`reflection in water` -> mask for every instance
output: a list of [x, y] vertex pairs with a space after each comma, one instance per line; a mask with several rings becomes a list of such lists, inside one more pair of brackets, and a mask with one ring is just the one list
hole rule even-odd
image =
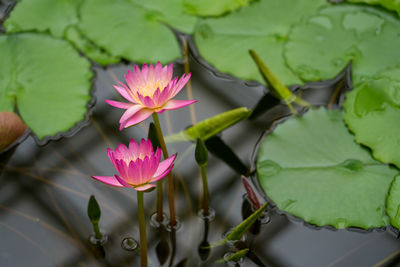
[[203, 262], [207, 260], [209, 257], [211, 251], [211, 247], [209, 242], [208, 241], [208, 237], [209, 229], [210, 219], [206, 217], [202, 217], [201, 219], [203, 220], [204, 224], [204, 229], [203, 238], [198, 247], [198, 253], [200, 258]]
[[165, 226], [162, 226], [158, 228], [159, 234], [159, 241], [157, 244], [155, 249], [156, 251], [157, 258], [160, 264], [161, 265], [162, 265], [166, 262], [169, 257], [170, 253], [170, 248], [167, 239], [167, 233], [164, 227]]

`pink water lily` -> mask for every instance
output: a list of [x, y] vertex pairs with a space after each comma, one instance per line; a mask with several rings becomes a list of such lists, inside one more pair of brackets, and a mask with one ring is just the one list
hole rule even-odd
[[178, 76], [172, 80], [173, 70], [173, 64], [163, 67], [159, 61], [154, 67], [151, 63], [148, 67], [145, 63], [141, 69], [135, 64], [133, 74], [129, 69], [124, 77], [126, 81], [127, 85], [122, 82], [114, 87], [129, 103], [110, 100], [105, 100], [109, 105], [126, 110], [120, 120], [120, 130], [127, 127], [137, 124], [146, 119], [155, 112], [161, 113], [167, 110], [172, 110], [182, 108], [195, 102], [198, 100], [172, 100], [183, 88], [190, 78], [191, 74], [183, 74], [178, 80]]
[[94, 178], [109, 185], [119, 187], [132, 187], [138, 191], [143, 191], [156, 186], [150, 183], [160, 180], [170, 172], [174, 165], [173, 163], [176, 157], [176, 154], [160, 162], [161, 156], [161, 150], [157, 146], [156, 153], [153, 152], [153, 146], [150, 140], [146, 140], [142, 139], [139, 145], [132, 139], [127, 148], [124, 144], [120, 144], [115, 150], [108, 148], [107, 153], [110, 160], [120, 175], [108, 176], [91, 176]]

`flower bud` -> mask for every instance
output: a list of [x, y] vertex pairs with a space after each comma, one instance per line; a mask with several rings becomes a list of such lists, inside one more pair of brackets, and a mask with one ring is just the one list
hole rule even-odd
[[17, 140], [26, 131], [27, 127], [25, 124], [18, 115], [12, 112], [5, 111], [1, 111], [3, 112], [0, 112], [0, 151], [4, 150], [6, 148]]

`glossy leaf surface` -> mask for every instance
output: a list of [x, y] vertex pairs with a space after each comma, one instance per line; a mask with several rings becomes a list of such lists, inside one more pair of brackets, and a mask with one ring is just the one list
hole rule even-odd
[[202, 57], [221, 72], [227, 73], [246, 80], [255, 80], [263, 82], [261, 75], [248, 53], [249, 49], [257, 51], [261, 58], [282, 81], [285, 85], [301, 83], [300, 79], [286, 66], [283, 57], [283, 48], [291, 26], [299, 22], [303, 17], [311, 15], [322, 6], [328, 4], [323, 0], [309, 0], [305, 1], [287, 0], [275, 0], [265, 1], [256, 1], [248, 6], [221, 18], [204, 20], [196, 27], [195, 36], [195, 42]]
[[169, 62], [181, 57], [180, 50], [177, 40], [173, 32], [169, 28], [158, 21], [157, 13], [149, 13], [132, 1], [128, 0], [118, 0], [114, 1], [102, 0], [86, 0], [81, 7], [80, 11], [81, 15], [81, 22], [78, 27], [85, 35], [99, 46], [103, 48], [112, 55], [136, 62], [155, 62], [159, 61], [163, 63]]
[[253, 0], [220, 0], [216, 1], [212, 0], [184, 0], [184, 5], [186, 12], [196, 15], [201, 16], [218, 16], [232, 11], [245, 6], [249, 4]]
[[39, 139], [67, 131], [84, 118], [87, 111], [87, 105], [90, 99], [91, 80], [92, 74], [89, 62], [84, 58], [67, 42], [43, 34], [25, 33], [26, 34], [0, 35], [0, 93], [0, 110], [12, 111], [17, 108], [22, 119]]
[[394, 69], [385, 72], [378, 76], [355, 86], [352, 92], [347, 93], [344, 105], [345, 111], [344, 118], [349, 128], [355, 135], [356, 141], [371, 148], [374, 157], [379, 160], [386, 163], [392, 163], [400, 168], [400, 150], [398, 146], [400, 143], [400, 128], [399, 124], [400, 118], [400, 69]]
[[324, 8], [317, 13], [308, 17], [298, 24], [294, 26], [290, 34], [285, 50], [285, 57], [290, 68], [304, 80], [309, 81], [326, 80], [332, 78], [351, 61], [353, 62], [353, 81], [356, 82], [375, 75], [381, 71], [400, 64], [400, 39], [392, 37], [400, 35], [400, 20], [391, 13], [371, 7], [352, 5], [337, 5]]
[[400, 175], [396, 176], [390, 188], [389, 193], [386, 204], [386, 211], [390, 219], [391, 224], [398, 229], [400, 229]]
[[265, 137], [259, 148], [257, 162], [257, 172], [260, 183], [268, 197], [276, 204], [278, 208], [302, 219], [311, 224], [322, 226], [330, 225], [336, 228], [357, 227], [365, 229], [384, 226], [390, 223], [385, 213], [385, 200], [391, 182], [398, 171], [373, 159], [368, 152], [356, 143], [346, 127], [342, 119], [342, 111], [320, 109], [318, 110], [311, 110], [301, 117], [292, 118], [278, 125], [273, 132]]

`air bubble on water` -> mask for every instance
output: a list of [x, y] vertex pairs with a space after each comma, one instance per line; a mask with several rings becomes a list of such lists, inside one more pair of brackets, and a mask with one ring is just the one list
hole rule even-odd
[[176, 224], [173, 226], [171, 225], [169, 221], [168, 222], [166, 225], [166, 229], [168, 232], [172, 232], [174, 230], [176, 232], [177, 232], [182, 228], [182, 224], [178, 217], [176, 217], [175, 222], [176, 220]]
[[139, 244], [134, 238], [130, 237], [127, 237], [122, 240], [121, 245], [122, 248], [127, 251], [132, 251], [136, 250], [139, 246]]
[[204, 215], [204, 210], [202, 209], [199, 210], [197, 214], [200, 218], [204, 220], [208, 220], [210, 222], [214, 220], [215, 216], [215, 210], [211, 208], [209, 208], [208, 211], [208, 215]]
[[150, 225], [155, 228], [159, 228], [161, 226], [165, 226], [167, 225], [169, 220], [168, 219], [167, 215], [164, 213], [163, 213], [161, 221], [158, 221], [157, 216], [158, 215], [156, 211], [155, 213], [152, 214], [150, 218]]
[[104, 234], [101, 235], [101, 238], [97, 238], [95, 233], [94, 232], [90, 234], [89, 238], [89, 242], [94, 245], [104, 245], [108, 240], [108, 235]]

